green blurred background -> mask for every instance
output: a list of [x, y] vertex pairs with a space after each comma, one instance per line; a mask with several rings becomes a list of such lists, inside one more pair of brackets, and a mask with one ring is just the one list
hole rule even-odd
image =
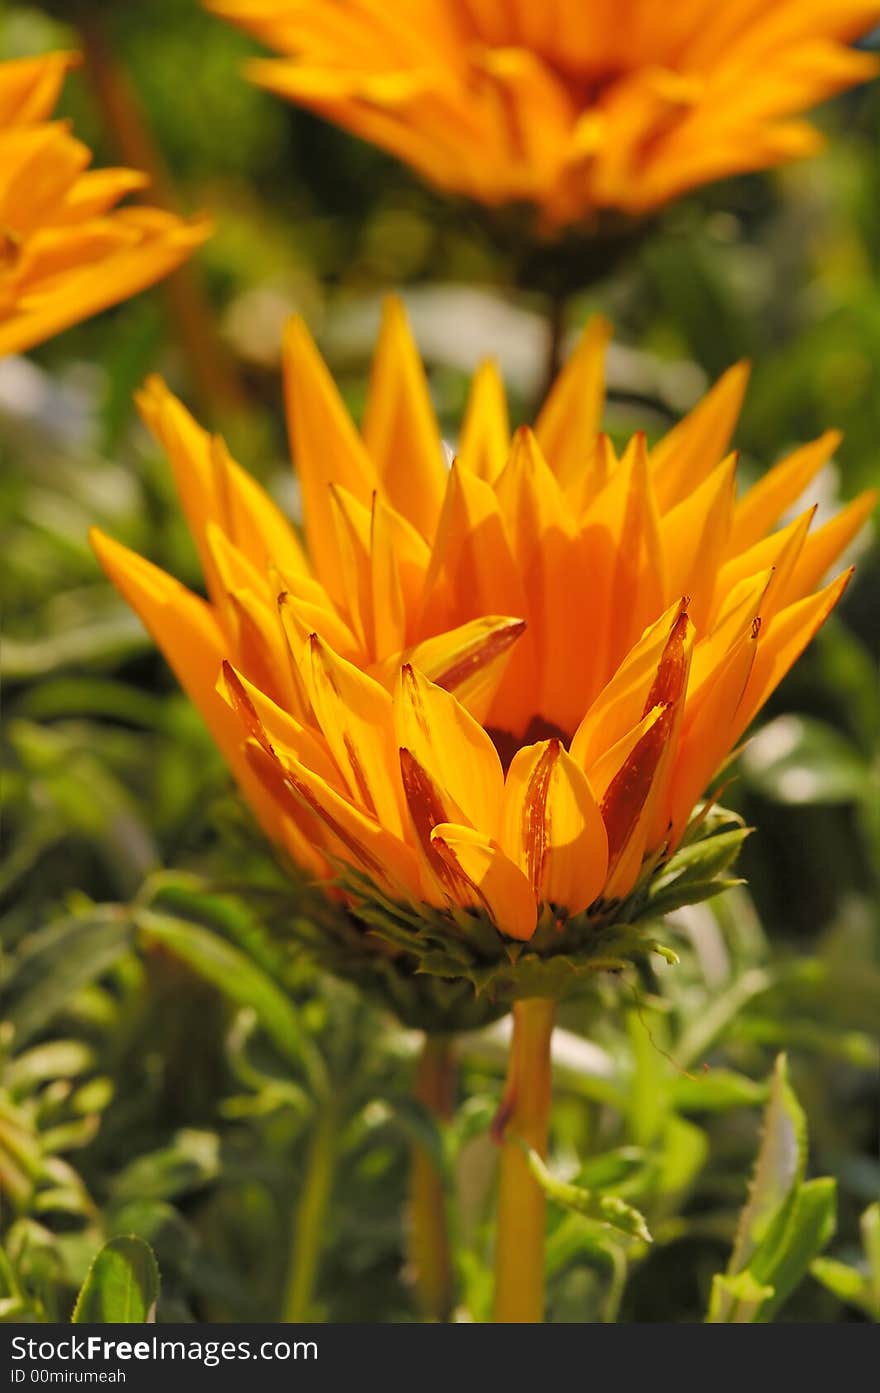
[[[247, 85], [239, 71], [252, 46], [189, 0], [147, 0], [127, 5], [58, 0], [53, 6], [4, 5], [0, 27], [4, 57], [80, 44], [73, 22], [89, 35], [93, 65], [69, 78], [62, 107], [102, 164], [120, 162], [119, 115], [106, 108], [107, 77], [123, 76], [129, 127], [149, 140], [165, 190], [182, 210], [210, 210], [218, 230], [172, 293], [161, 287], [0, 368], [0, 513], [4, 559], [3, 987], [9, 1020], [0, 1090], [1, 1311], [66, 1315], [89, 1256], [108, 1233], [134, 1228], [154, 1242], [163, 1272], [162, 1318], [276, 1319], [296, 1233], [295, 1205], [328, 1078], [342, 1101], [312, 1311], [326, 1320], [414, 1318], [400, 1205], [413, 1135], [441, 1152], [453, 1207], [459, 1301], [474, 1317], [487, 1311], [493, 1150], [485, 1134], [503, 1075], [503, 1041], [496, 1030], [462, 1043], [461, 1107], [445, 1140], [407, 1098], [416, 1040], [371, 1006], [324, 979], [288, 947], [283, 926], [299, 909], [235, 804], [218, 756], [146, 636], [100, 575], [85, 541], [93, 521], [196, 586], [200, 581], [166, 466], [132, 411], [132, 391], [156, 369], [292, 512], [298, 506], [284, 441], [278, 361], [282, 323], [294, 310], [305, 314], [357, 415], [383, 292], [403, 290], [447, 437], [454, 440], [471, 370], [486, 353], [499, 357], [517, 419], [529, 419], [542, 381], [547, 332], [542, 294], [513, 284], [513, 264], [480, 214], [435, 197], [390, 159]], [[700, 1320], [711, 1274], [723, 1266], [757, 1142], [759, 1108], [774, 1052], [786, 1048], [811, 1130], [811, 1171], [838, 1178], [839, 1222], [829, 1252], [857, 1263], [860, 1213], [879, 1195], [877, 1022], [880, 1017], [880, 683], [880, 550], [871, 534], [859, 542], [856, 579], [835, 616], [770, 704], [727, 798], [757, 829], [741, 860], [749, 888], [677, 916], [674, 929], [683, 964], [629, 990], [605, 985], [565, 1014], [556, 1123], [557, 1163], [568, 1176], [608, 1152], [630, 1151], [611, 1183], [646, 1209], [659, 1242], [631, 1260], [621, 1319]], [[600, 307], [616, 324], [609, 368], [608, 429], [663, 431], [736, 359], [751, 357], [755, 370], [737, 440], [748, 480], [790, 448], [834, 425], [846, 439], [818, 488], [821, 511], [880, 479], [880, 82], [819, 113], [830, 148], [810, 163], [716, 186], [672, 210], [626, 263], [570, 300], [571, 332]], [[263, 1029], [265, 1001], [204, 980], [161, 936], [149, 914], [207, 927], [295, 1003], [289, 1037]], [[559, 1321], [605, 1318], [616, 1301], [607, 1253], [589, 1232], [557, 1214], [551, 1238], [551, 1316]], [[859, 1320], [859, 1310], [810, 1277], [782, 1308], [782, 1319]], [[701, 1095], [688, 1071], [707, 1062], [718, 1084]]]

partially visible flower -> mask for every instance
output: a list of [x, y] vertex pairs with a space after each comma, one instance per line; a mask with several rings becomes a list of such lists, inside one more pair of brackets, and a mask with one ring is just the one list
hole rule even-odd
[[142, 290], [175, 269], [210, 233], [206, 219], [184, 220], [168, 212], [138, 204], [117, 208], [122, 197], [147, 183], [144, 175], [129, 169], [90, 169], [91, 151], [71, 134], [67, 121], [49, 121], [66, 72], [76, 63], [75, 55], [58, 53], [0, 64], [0, 354], [23, 351], [79, 321]]
[[437, 185], [492, 206], [521, 201], [539, 207], [546, 227], [559, 227], [605, 208], [641, 215], [708, 181], [813, 153], [821, 137], [796, 115], [877, 72], [875, 58], [845, 47], [880, 19], [877, 0], [708, 0], [533, 0], [524, 4], [497, 0], [363, 0], [207, 0], [209, 8], [239, 24], [284, 57], [250, 64], [254, 80], [395, 154]]
[[[427, 970], [455, 977], [455, 954], [504, 958], [504, 940], [533, 941], [539, 953], [602, 952], [599, 925], [629, 914], [627, 899], [681, 841], [695, 804], [754, 717], [838, 601], [849, 574], [822, 585], [824, 575], [867, 517], [876, 497], [866, 492], [811, 534], [812, 508], [777, 526], [839, 443], [833, 431], [785, 458], [737, 501], [735, 455], [726, 453], [747, 379], [743, 365], [730, 369], [700, 405], [652, 449], [638, 433], [620, 457], [600, 429], [607, 325], [594, 319], [556, 382], [534, 428], [509, 434], [503, 387], [491, 363], [475, 376], [454, 464], [447, 466], [421, 363], [399, 303], [390, 301], [378, 343], [362, 430], [357, 430], [301, 321], [292, 322], [285, 343], [286, 405], [305, 516], [305, 549], [274, 503], [155, 378], [141, 395], [142, 414], [168, 453], [207, 582], [207, 603], [147, 561], [97, 532], [92, 540], [105, 571], [146, 624], [204, 717], [264, 829], [298, 864], [320, 879], [341, 871], [347, 901], [366, 924], [399, 917], [384, 936], [398, 948], [424, 941], [436, 950]], [[441, 960], [437, 946], [446, 930], [460, 947]]]

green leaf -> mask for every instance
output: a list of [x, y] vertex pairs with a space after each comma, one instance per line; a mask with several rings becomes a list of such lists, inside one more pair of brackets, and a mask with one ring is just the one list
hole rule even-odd
[[810, 1265], [810, 1274], [842, 1302], [855, 1307], [868, 1314], [872, 1314], [869, 1285], [868, 1279], [857, 1269], [835, 1259], [818, 1256]]
[[871, 1286], [871, 1299], [876, 1319], [880, 1320], [880, 1201], [871, 1205], [862, 1216], [860, 1224], [862, 1240], [867, 1259], [869, 1278]]
[[159, 1290], [159, 1272], [153, 1252], [142, 1239], [133, 1235], [114, 1238], [103, 1247], [94, 1259], [78, 1296], [72, 1317], [73, 1323], [145, 1323], [154, 1321]]
[[759, 1313], [766, 1302], [774, 1296], [773, 1289], [758, 1282], [749, 1270], [734, 1274], [716, 1274], [713, 1279], [707, 1323], [751, 1323], [757, 1320]]
[[571, 1211], [613, 1229], [622, 1234], [649, 1243], [653, 1240], [645, 1220], [640, 1212], [617, 1196], [600, 1194], [560, 1180], [553, 1176], [537, 1152], [528, 1148], [529, 1167], [535, 1179], [549, 1199]]
[[220, 1155], [218, 1138], [214, 1132], [182, 1128], [168, 1146], [138, 1157], [116, 1175], [112, 1183], [114, 1199], [118, 1202], [130, 1200], [169, 1200], [202, 1188], [216, 1177], [220, 1170]]
[[806, 1274], [812, 1261], [833, 1236], [836, 1219], [836, 1180], [826, 1177], [806, 1182], [797, 1187], [791, 1203], [784, 1212], [784, 1220], [780, 1225], [778, 1235], [771, 1235], [758, 1251], [749, 1269], [757, 1280], [773, 1287], [773, 1296], [767, 1299], [759, 1317], [763, 1321], [771, 1320]]
[[766, 797], [784, 805], [852, 803], [867, 796], [871, 787], [870, 767], [852, 743], [832, 727], [818, 720], [788, 714], [773, 720], [756, 734], [742, 753], [741, 770], [751, 785]]
[[806, 1163], [806, 1119], [789, 1082], [786, 1056], [778, 1055], [770, 1086], [770, 1095], [764, 1117], [761, 1143], [747, 1202], [741, 1213], [728, 1272], [733, 1275], [746, 1267], [803, 1175]]
[[132, 928], [127, 912], [116, 906], [103, 906], [87, 914], [72, 916], [48, 925], [26, 941], [4, 985], [5, 1016], [13, 1025], [16, 1046], [24, 1044], [40, 1033], [61, 1010], [69, 1007], [76, 991], [103, 975], [132, 945]]
[[311, 1041], [302, 1031], [296, 1009], [282, 990], [247, 956], [216, 933], [184, 920], [161, 914], [149, 909], [138, 909], [135, 913], [136, 922], [146, 943], [162, 944], [237, 1005], [253, 1009], [263, 1028], [286, 1059], [304, 1067], [314, 1079], [323, 1077], [323, 1065]]
[[683, 1075], [671, 1081], [671, 1099], [674, 1107], [681, 1112], [720, 1112], [739, 1107], [751, 1107], [764, 1102], [767, 1097], [767, 1086], [734, 1071], [718, 1068], [695, 1076]]

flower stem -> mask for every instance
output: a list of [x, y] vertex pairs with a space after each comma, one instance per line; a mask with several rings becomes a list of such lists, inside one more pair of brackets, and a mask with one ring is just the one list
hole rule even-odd
[[546, 1156], [551, 1102], [551, 1042], [555, 1012], [554, 1001], [535, 998], [516, 1002], [513, 1009], [513, 1030], [506, 1088], [496, 1127], [503, 1141], [500, 1169], [496, 1247], [496, 1277], [494, 1317], [496, 1322], [540, 1323], [544, 1315], [545, 1197], [531, 1172], [522, 1144]]
[[538, 405], [539, 410], [546, 401], [553, 386], [561, 367], [566, 325], [567, 296], [562, 290], [553, 291], [550, 298], [548, 320], [547, 349]]
[[[429, 1151], [417, 1141], [413, 1146], [410, 1177], [409, 1255], [417, 1303], [423, 1318], [440, 1322], [448, 1320], [452, 1304], [452, 1265], [447, 1227], [446, 1198], [443, 1180]], [[455, 1078], [455, 1063], [449, 1037], [426, 1035], [418, 1063], [414, 1095], [443, 1122], [447, 1120], [452, 1113]]]
[[309, 1319], [311, 1312], [313, 1292], [319, 1263], [327, 1209], [333, 1183], [340, 1118], [338, 1102], [334, 1099], [326, 1099], [320, 1105], [310, 1143], [304, 1179], [294, 1214], [291, 1242], [291, 1260], [284, 1294], [281, 1320], [296, 1323]]

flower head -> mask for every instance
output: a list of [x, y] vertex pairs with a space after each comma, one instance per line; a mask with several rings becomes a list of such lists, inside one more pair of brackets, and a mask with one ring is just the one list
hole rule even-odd
[[209, 7], [245, 28], [284, 56], [250, 64], [255, 80], [395, 154], [441, 188], [493, 205], [521, 202], [538, 206], [546, 226], [559, 227], [605, 208], [641, 215], [697, 186], [728, 175], [767, 167], [816, 150], [820, 136], [797, 114], [876, 72], [875, 59], [845, 46], [880, 18], [877, 0], [705, 0], [663, 6], [655, 0], [549, 0], [525, 5], [484, 0], [341, 0], [208, 0]]
[[286, 406], [304, 508], [305, 547], [273, 502], [155, 378], [141, 396], [142, 413], [169, 455], [205, 574], [207, 603], [141, 557], [98, 533], [93, 542], [106, 573], [142, 618], [201, 711], [266, 833], [312, 876], [341, 883], [343, 903], [396, 949], [431, 959], [424, 971], [475, 981], [509, 966], [513, 945], [528, 944], [535, 958], [584, 951], [605, 965], [627, 951], [616, 925], [631, 923], [652, 875], [692, 833], [691, 811], [751, 721], [839, 599], [849, 575], [821, 582], [874, 505], [874, 494], [863, 495], [813, 532], [811, 508], [777, 525], [839, 443], [833, 431], [785, 458], [737, 500], [735, 455], [726, 453], [747, 379], [743, 365], [730, 369], [698, 407], [652, 449], [638, 433], [619, 457], [600, 428], [606, 324], [594, 319], [558, 379], [535, 425], [509, 434], [503, 387], [490, 363], [475, 376], [454, 462], [447, 466], [422, 367], [399, 302], [387, 303], [362, 428], [357, 430], [301, 321], [291, 323], [285, 342]]
[[75, 55], [58, 53], [0, 64], [0, 354], [23, 351], [75, 323], [147, 287], [177, 267], [209, 233], [206, 220], [185, 221], [168, 212], [141, 205], [115, 207], [124, 196], [146, 184], [144, 175], [129, 169], [90, 170], [91, 151], [72, 135], [67, 122], [49, 120], [65, 75], [76, 62]]

